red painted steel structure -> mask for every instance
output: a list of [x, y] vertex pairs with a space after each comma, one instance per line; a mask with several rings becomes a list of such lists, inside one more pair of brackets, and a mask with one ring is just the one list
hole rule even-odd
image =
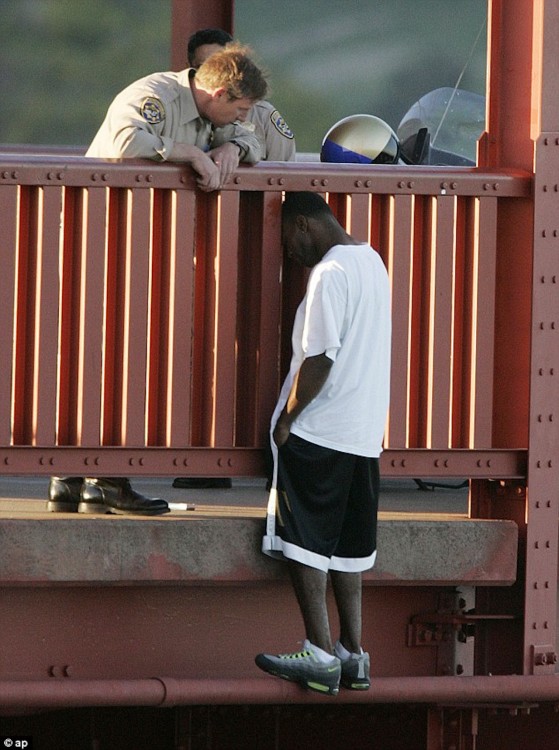
[[[477, 169], [330, 166], [319, 164], [262, 165], [239, 169], [232, 183], [218, 195], [198, 195], [188, 168], [139, 162], [108, 164], [70, 155], [0, 154], [0, 220], [3, 245], [17, 251], [4, 254], [0, 290], [0, 464], [5, 474], [248, 475], [261, 473], [268, 418], [286, 362], [286, 334], [305, 279], [280, 256], [278, 219], [282, 190], [309, 189], [325, 193], [339, 217], [356, 237], [371, 241], [383, 256], [391, 274], [394, 316], [392, 401], [382, 468], [386, 476], [471, 477], [471, 517], [516, 520], [521, 533], [519, 579], [511, 589], [477, 588], [476, 611], [481, 618], [523, 616], [477, 632], [473, 682], [437, 677], [416, 677], [386, 684], [372, 701], [422, 701], [441, 705], [429, 710], [426, 748], [476, 748], [479, 712], [486, 702], [529, 707], [530, 701], [556, 701], [557, 511], [559, 480], [558, 377], [559, 175], [559, 0], [489, 0], [488, 120]], [[232, 26], [232, 1], [197, 3], [175, 0], [173, 7], [173, 62], [183, 67], [183, 42], [191, 31], [205, 25]], [[177, 702], [200, 702], [192, 686], [139, 680], [145, 704], [162, 704], [176, 690]], [[246, 693], [246, 701], [280, 703], [293, 697], [271, 683], [266, 694]], [[227, 690], [199, 684], [204, 699], [229, 703]], [[418, 628], [444, 624], [445, 613], [436, 610]], [[117, 695], [128, 687], [120, 681], [113, 689], [116, 703], [128, 702]], [[64, 705], [64, 682], [54, 691]], [[89, 697], [103, 686], [88, 682]], [[46, 686], [36, 684], [38, 706]]]

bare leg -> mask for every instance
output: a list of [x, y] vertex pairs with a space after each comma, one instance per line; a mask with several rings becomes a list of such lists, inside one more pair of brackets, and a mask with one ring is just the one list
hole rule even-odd
[[307, 638], [316, 646], [331, 654], [333, 651], [326, 600], [327, 574], [320, 570], [290, 560], [288, 564], [292, 582], [303, 619]]
[[362, 616], [362, 580], [361, 573], [346, 573], [338, 571], [330, 571], [331, 579], [340, 621], [340, 641], [347, 650], [354, 653], [360, 653], [361, 644]]

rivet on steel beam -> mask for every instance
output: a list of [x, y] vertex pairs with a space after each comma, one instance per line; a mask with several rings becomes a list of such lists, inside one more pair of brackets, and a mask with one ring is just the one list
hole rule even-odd
[[275, 179], [274, 177], [270, 177], [268, 180], [268, 184], [270, 185], [274, 185], [275, 183]]
[[11, 175], [12, 179], [18, 179], [19, 177], [19, 172], [17, 171], [13, 171]]
[[453, 190], [457, 189], [458, 185], [457, 182], [453, 182], [451, 183], [450, 184], [450, 188]]
[[238, 184], [237, 185], [241, 183], [241, 178], [240, 176], [236, 176], [234, 179], [234, 184]]
[[10, 465], [10, 460], [8, 456], [4, 457], [4, 465]]
[[280, 185], [284, 185], [285, 183], [285, 177], [284, 179], [283, 177], [278, 179], [278, 184]]
[[544, 621], [543, 625], [544, 629], [548, 629], [549, 626], [547, 621]]
[[[532, 629], [537, 630], [537, 623], [535, 622], [533, 622]], [[537, 657], [536, 658], [537, 660]]]
[[544, 238], [546, 238], [547, 234], [545, 228], [543, 231], [542, 229], [541, 236]]
[[97, 173], [93, 173], [91, 176], [91, 180], [93, 181], [97, 181], [99, 178], [99, 174]]
[[[541, 468], [541, 462], [539, 459], [536, 463], [536, 467], [539, 468]], [[536, 507], [539, 507], [539, 503], [536, 503]]]
[[491, 186], [487, 183], [486, 182], [483, 186], [483, 190], [489, 190]]
[[47, 175], [47, 179], [51, 180], [55, 178], [55, 174], [53, 172], [49, 172]]
[[550, 583], [549, 585], [549, 581], [545, 581], [544, 583], [544, 587], [547, 589], [549, 589]]
[[4, 179], [8, 179], [9, 177], [9, 173], [7, 171], [3, 171], [5, 172], [2, 172], [2, 178]]
[[402, 189], [405, 187], [405, 183], [404, 181], [400, 181], [399, 183], [398, 181], [398, 186], [401, 190]]
[[551, 414], [548, 416], [548, 420], [549, 422], [553, 422], [553, 414]]
[[534, 545], [535, 549], [539, 549], [539, 541], [535, 541]]
[[153, 181], [153, 176], [152, 174], [148, 174], [145, 179], [146, 179], [147, 182], [150, 183]]
[[541, 414], [537, 416], [537, 421], [541, 423], [542, 421], [542, 416]]
[[544, 145], [549, 145], [549, 140], [546, 136], [543, 141]]
[[548, 550], [551, 546], [550, 542], [548, 539], [545, 544], [545, 545]]
[[538, 588], [538, 582], [536, 581], [535, 583], [534, 581], [533, 588], [537, 590]]
[[441, 188], [441, 189], [445, 190], [449, 187], [448, 186], [447, 182], [442, 182], [440, 186]]
[[543, 285], [545, 282], [545, 276], [541, 276], [540, 281]]
[[493, 190], [497, 191], [498, 189], [499, 191], [500, 184], [497, 182], [493, 184]]
[[552, 462], [550, 459], [547, 464], [548, 468], [552, 468]]
[[365, 185], [365, 187], [370, 188], [372, 185], [372, 181], [370, 180], [366, 180]]
[[64, 177], [64, 173], [62, 172], [58, 172], [57, 175], [57, 179], [62, 180]]
[[137, 174], [135, 178], [136, 182], [141, 182], [143, 179], [143, 175], [139, 174]]
[[184, 175], [183, 174], [180, 178], [180, 182], [184, 184], [185, 183], [188, 181], [188, 178]]
[[322, 186], [326, 187], [328, 184], [328, 179], [322, 179], [321, 184]]
[[314, 177], [311, 181], [311, 185], [316, 186], [319, 184], [319, 180], [315, 178]]
[[106, 182], [109, 178], [109, 175], [106, 173], [105, 173], [101, 175], [101, 179]]
[[547, 192], [548, 188], [547, 185], [543, 185], [542, 188], [543, 192]]
[[414, 181], [409, 181], [407, 186], [409, 186], [407, 187], [411, 189], [413, 188], [415, 184]]
[[357, 187], [358, 188], [362, 187], [362, 181], [360, 180], [356, 180], [354, 184], [356, 188]]

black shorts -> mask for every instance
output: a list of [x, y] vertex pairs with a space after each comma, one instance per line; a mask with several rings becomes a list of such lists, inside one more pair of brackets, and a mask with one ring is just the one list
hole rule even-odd
[[268, 537], [263, 546], [265, 552], [286, 557], [319, 569], [358, 572], [370, 569], [374, 564], [376, 553], [377, 519], [379, 486], [379, 458], [369, 458], [341, 452], [316, 445], [292, 434], [278, 452], [277, 493], [275, 499], [275, 509], [269, 508], [274, 514], [272, 534], [269, 517]]

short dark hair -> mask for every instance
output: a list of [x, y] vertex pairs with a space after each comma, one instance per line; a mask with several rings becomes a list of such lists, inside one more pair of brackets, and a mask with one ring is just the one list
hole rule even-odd
[[233, 41], [233, 37], [225, 30], [217, 28], [208, 28], [199, 30], [192, 35], [189, 39], [187, 49], [187, 54], [189, 65], [193, 67], [194, 56], [196, 51], [200, 46], [208, 44], [215, 44], [223, 46]]
[[282, 216], [283, 220], [293, 220], [299, 215], [307, 217], [332, 217], [333, 213], [323, 197], [317, 193], [308, 191], [287, 192], [282, 207]]

